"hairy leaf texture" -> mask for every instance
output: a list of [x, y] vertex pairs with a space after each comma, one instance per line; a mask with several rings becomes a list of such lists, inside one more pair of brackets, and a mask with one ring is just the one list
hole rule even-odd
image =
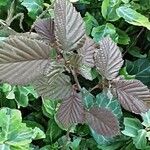
[[17, 33], [14, 35], [10, 35], [9, 38], [14, 38], [23, 37], [32, 39], [41, 40], [41, 38], [37, 33], [31, 32], [26, 32], [22, 33]]
[[1, 42], [0, 53], [0, 80], [2, 80], [4, 82], [8, 82], [12, 84], [27, 84], [33, 80], [34, 80], [42, 74], [46, 64], [49, 62], [49, 53], [51, 48], [47, 45], [37, 40], [35, 40], [23, 37], [13, 37], [15, 38], [10, 38], [6, 41], [2, 43]]
[[76, 50], [82, 46], [84, 46], [83, 45], [85, 41], [85, 29], [83, 20], [79, 13], [78, 14], [72, 4], [67, 0], [56, 0], [54, 10], [55, 17], [54, 21], [55, 23], [55, 34], [57, 41], [58, 46], [61, 52], [62, 51], [67, 51], [67, 52], [71, 51]]
[[110, 110], [105, 109], [105, 108], [94, 107], [90, 109], [89, 112], [87, 112], [86, 116], [88, 123], [92, 129], [96, 131], [96, 132], [105, 136], [114, 136], [118, 134], [119, 134], [119, 123], [117, 119], [115, 117]]
[[93, 78], [91, 68], [87, 66], [83, 65], [80, 66], [78, 72], [79, 70], [79, 74], [80, 74], [86, 79], [91, 81], [95, 78]]
[[49, 84], [55, 80], [55, 78], [56, 78], [62, 73], [65, 71], [65, 62], [62, 58], [62, 60], [59, 60], [59, 62], [54, 61], [49, 63], [49, 64], [46, 65], [44, 71], [44, 75], [48, 77], [49, 78], [48, 83], [49, 81]]
[[58, 112], [57, 116], [58, 120], [63, 126], [68, 127], [74, 123], [83, 123], [84, 119], [84, 108], [82, 103], [82, 99], [81, 95], [77, 93], [74, 91], [73, 91], [70, 96], [64, 99], [58, 110]]
[[45, 40], [51, 44], [53, 44], [55, 42], [54, 27], [54, 20], [50, 18], [46, 18], [44, 19], [40, 19], [35, 22], [35, 27], [34, 27], [36, 31], [41, 37], [41, 38]]
[[104, 39], [100, 41], [100, 48], [95, 54], [95, 63], [98, 71], [100, 71], [101, 75], [106, 78], [106, 79], [111, 80], [117, 77], [118, 74], [120, 69], [123, 64], [123, 61], [121, 53], [119, 49], [116, 44], [112, 41], [110, 37], [105, 37]]
[[74, 68], [79, 68], [80, 64], [81, 66], [81, 61], [82, 61], [80, 56], [78, 54], [72, 53], [74, 54], [70, 55], [69, 60], [68, 58], [70, 65]]
[[91, 38], [87, 37], [86, 36], [86, 40], [85, 43], [81, 49], [80, 48], [78, 52], [82, 59], [82, 63], [87, 66], [92, 67], [94, 67], [94, 54], [96, 47], [95, 43]]
[[66, 75], [62, 73], [61, 74], [57, 74], [57, 75], [53, 77], [54, 76], [44, 76], [35, 81], [33, 84], [35, 87], [39, 95], [45, 98], [56, 99], [63, 99], [69, 96], [70, 96], [71, 92], [72, 85], [71, 85], [69, 76]]
[[112, 82], [112, 86], [113, 90], [112, 91], [118, 99], [123, 107], [127, 110], [132, 112], [136, 114], [140, 114], [147, 111], [147, 107], [143, 101], [147, 101], [150, 100], [150, 93], [148, 89], [143, 83], [138, 80], [130, 80], [118, 79], [114, 79]]

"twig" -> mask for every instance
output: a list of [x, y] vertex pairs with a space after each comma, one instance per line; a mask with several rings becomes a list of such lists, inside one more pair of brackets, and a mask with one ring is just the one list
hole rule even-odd
[[135, 40], [133, 42], [127, 49], [123, 54], [123, 56], [127, 53], [128, 49], [129, 49], [133, 46], [134, 46], [135, 43], [144, 30], [144, 29], [143, 27], [135, 38]]
[[93, 88], [88, 91], [91, 92], [96, 89], [99, 88], [99, 84], [97, 84], [97, 85], [93, 87]]
[[81, 89], [82, 89], [78, 80], [77, 75], [75, 71], [75, 70], [70, 68], [71, 71], [75, 81], [77, 85], [79, 90], [81, 91]]

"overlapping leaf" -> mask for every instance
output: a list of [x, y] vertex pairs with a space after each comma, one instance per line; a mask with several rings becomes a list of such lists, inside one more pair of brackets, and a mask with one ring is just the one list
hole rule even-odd
[[80, 64], [81, 64], [82, 58], [77, 54], [73, 53], [73, 54], [69, 56], [68, 60], [70, 64], [73, 68], [79, 68]]
[[92, 35], [93, 39], [97, 42], [98, 42], [104, 38], [105, 37], [109, 35], [114, 41], [119, 42], [117, 40], [119, 35], [118, 34], [116, 31], [116, 27], [112, 24], [111, 23], [108, 23], [101, 25], [93, 28], [91, 35]]
[[[103, 92], [97, 95], [95, 100], [93, 95], [84, 89], [83, 91], [85, 96], [84, 97], [84, 102], [87, 108], [91, 108], [92, 107], [95, 105], [99, 107], [105, 108], [109, 110], [119, 119], [122, 117], [122, 113], [121, 108], [119, 104], [118, 100], [117, 100], [113, 98], [114, 99], [109, 99], [106, 94], [107, 93]], [[92, 135], [97, 143], [100, 145], [108, 145], [112, 142], [116, 141], [116, 140], [121, 138], [121, 136], [117, 137], [112, 137], [104, 136], [100, 134], [99, 134], [91, 128], [90, 128]]]
[[124, 120], [124, 125], [125, 127], [123, 131], [121, 132], [125, 135], [131, 137], [136, 137], [138, 135], [138, 131], [143, 128], [142, 124], [141, 123], [138, 119], [134, 118], [129, 118], [125, 117]]
[[147, 107], [144, 103], [143, 101], [147, 101], [150, 100], [150, 93], [147, 87], [141, 82], [137, 80], [131, 80], [115, 79], [112, 84], [113, 88], [113, 92], [118, 98], [118, 99], [123, 107], [127, 110], [137, 114], [139, 114], [147, 111]]
[[22, 6], [23, 4], [24, 8], [25, 6], [28, 11], [28, 15], [33, 19], [37, 19], [36, 18], [43, 10], [43, 0], [32, 0], [34, 1], [28, 0], [20, 0]]
[[122, 113], [121, 107], [117, 99], [113, 98], [113, 99], [108, 98], [106, 91], [103, 91], [103, 92], [97, 95], [96, 96], [96, 104], [100, 107], [102, 107], [108, 109], [119, 119], [121, 118], [123, 114]]
[[90, 67], [83, 65], [82, 64], [79, 68], [79, 72], [84, 78], [92, 81], [94, 78], [92, 75], [92, 72]]
[[40, 19], [35, 23], [35, 27], [34, 27], [37, 33], [44, 39], [50, 43], [53, 44], [55, 40], [54, 29], [54, 20], [53, 20], [50, 18], [46, 18], [44, 19]]
[[13, 37], [2, 43], [1, 42], [0, 53], [0, 80], [5, 81], [3, 82], [8, 82], [12, 84], [26, 84], [30, 82], [35, 79], [42, 74], [46, 64], [49, 62], [49, 52], [51, 48], [47, 45], [39, 41], [23, 37]]
[[64, 124], [63, 125], [67, 127], [72, 124], [75, 123], [83, 123], [84, 119], [84, 108], [82, 103], [82, 99], [81, 95], [76, 93], [77, 92], [72, 92], [72, 94], [68, 97], [64, 99], [60, 107], [59, 108], [57, 117], [60, 123]]
[[103, 135], [106, 136], [110, 136], [108, 137], [116, 135], [119, 133], [119, 124], [117, 120], [113, 114], [108, 110], [104, 108], [103, 108], [94, 107], [90, 109], [86, 116], [88, 123], [91, 127], [94, 130], [98, 133]]
[[126, 6], [120, 6], [116, 11], [118, 16], [124, 18], [126, 22], [127, 22], [133, 25], [137, 26], [141, 26], [146, 27], [149, 31], [150, 29], [150, 23], [148, 18], [134, 10], [133, 9]]
[[116, 10], [119, 6], [121, 4], [121, 0], [103, 0], [101, 8], [103, 17], [107, 20], [111, 21], [115, 21], [119, 19], [119, 17], [116, 12]]
[[149, 87], [150, 87], [150, 61], [147, 59], [139, 59], [137, 60], [133, 62], [134, 61], [130, 62], [132, 61], [127, 61], [127, 66], [126, 64], [127, 68], [127, 72], [131, 75], [135, 75], [135, 78], [141, 81], [146, 85]]
[[89, 66], [90, 67], [94, 67], [94, 54], [96, 47], [96, 46], [93, 40], [88, 37], [86, 37], [86, 39], [85, 43], [82, 48], [78, 51], [79, 55], [81, 55], [82, 59], [82, 63], [85, 65]]
[[40, 78], [33, 83], [36, 89], [40, 96], [44, 97], [44, 98], [57, 99], [63, 99], [69, 96], [70, 96], [71, 92], [71, 89], [72, 85], [71, 85], [69, 76], [65, 75], [63, 73], [61, 74], [57, 74], [54, 78], [53, 76], [51, 80], [51, 75], [50, 77], [44, 76]]
[[54, 61], [49, 64], [46, 65], [44, 71], [44, 75], [48, 77], [49, 78], [48, 83], [49, 81], [49, 84], [55, 80], [55, 78], [57, 78], [64, 70], [65, 72], [64, 67], [65, 69], [64, 63], [65, 65], [65, 61], [62, 59], [63, 60], [59, 60], [59, 62]]
[[116, 44], [112, 41], [110, 37], [107, 37], [103, 39], [100, 43], [100, 48], [95, 54], [95, 60], [96, 66], [98, 70], [99, 72], [100, 70], [101, 75], [107, 79], [110, 80], [114, 79], [118, 74], [118, 73], [120, 69], [123, 64], [123, 61], [121, 53], [119, 49]]
[[67, 0], [56, 0], [54, 9], [55, 17], [54, 21], [55, 23], [55, 33], [57, 41], [58, 46], [60, 50], [69, 51], [75, 50], [76, 49], [80, 47], [84, 44], [85, 38], [85, 31], [83, 19], [81, 17], [79, 13], [77, 13], [75, 9], [71, 3]]
[[3, 150], [22, 150], [23, 148], [27, 150], [29, 150], [29, 148], [27, 148], [34, 138], [35, 139], [40, 139], [45, 138], [45, 133], [44, 135], [43, 131], [36, 127], [34, 129], [27, 127], [25, 123], [22, 123], [22, 119], [21, 112], [18, 110], [7, 108], [2, 108], [0, 111], [0, 121], [1, 119], [0, 126], [1, 129], [0, 134], [0, 149]]

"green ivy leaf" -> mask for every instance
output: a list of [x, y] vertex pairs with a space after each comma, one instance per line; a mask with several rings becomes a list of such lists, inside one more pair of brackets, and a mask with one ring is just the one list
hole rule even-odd
[[109, 23], [105, 24], [107, 25], [103, 25], [96, 27], [93, 28], [92, 33], [91, 33], [95, 41], [98, 42], [101, 40], [103, 40], [101, 39], [107, 36], [110, 35], [111, 38], [115, 41], [117, 41], [118, 37], [118, 34], [116, 33], [116, 29], [114, 25]]
[[[115, 142], [109, 145], [102, 145], [98, 147], [102, 150], [120, 150], [122, 146], [123, 146], [125, 141], [117, 142], [119, 141]], [[124, 150], [124, 149], [123, 148], [123, 150]], [[129, 150], [129, 149], [128, 148], [128, 150]]]
[[147, 140], [146, 136], [147, 132], [145, 129], [142, 129], [138, 131], [138, 135], [137, 136], [133, 138], [133, 142], [135, 145], [137, 149], [145, 149], [147, 144]]
[[8, 4], [9, 0], [0, 0], [0, 6], [6, 6]]
[[145, 8], [146, 9], [150, 9], [150, 0], [139, 0], [141, 6]]
[[131, 8], [124, 6], [120, 6], [122, 7], [117, 8], [117, 15], [125, 19], [125, 21], [129, 23], [130, 24], [137, 26], [141, 26], [145, 27], [150, 30], [150, 23], [147, 17], [144, 16]]
[[[91, 150], [92, 149], [92, 150], [99, 150], [99, 148], [98, 148], [97, 144], [93, 138], [84, 139], [86, 138], [82, 139], [81, 143], [80, 143], [80, 149], [83, 149], [84, 150], [84, 149], [87, 150], [88, 149]], [[86, 148], [88, 148], [86, 149]], [[86, 148], [85, 147], [86, 147]]]
[[85, 107], [89, 109], [94, 106], [94, 102], [95, 98], [91, 93], [84, 88], [82, 90], [83, 100]]
[[48, 123], [48, 128], [46, 132], [46, 137], [45, 141], [52, 143], [59, 139], [63, 134], [63, 130], [58, 126], [54, 119], [50, 119]]
[[125, 129], [121, 132], [125, 135], [131, 137], [136, 137], [138, 135], [138, 131], [143, 128], [142, 124], [141, 123], [138, 119], [132, 118], [126, 118], [128, 117], [124, 118], [124, 121]]
[[27, 87], [23, 86], [16, 86], [14, 90], [15, 98], [16, 101], [18, 105], [18, 107], [22, 106], [23, 107], [27, 107], [28, 105], [29, 99], [29, 95], [31, 95], [36, 98], [38, 98], [38, 96], [36, 92], [33, 88], [32, 86], [25, 86]]
[[130, 2], [130, 0], [122, 0], [122, 2], [126, 4]]
[[33, 1], [29, 0], [23, 0], [21, 4], [25, 7], [26, 7], [27, 11], [28, 9], [28, 14], [32, 19], [36, 19], [36, 18], [43, 10], [43, 0], [31, 0]]
[[[20, 111], [18, 110], [6, 108], [2, 108], [0, 111], [0, 121], [1, 119], [0, 126], [0, 130], [1, 128], [0, 135], [0, 146], [1, 148], [5, 148], [7, 150], [22, 150], [21, 146], [22, 147], [28, 147], [29, 145], [32, 141], [37, 135], [35, 131], [37, 128], [35, 130], [31, 128], [28, 128], [25, 123], [22, 123], [22, 119]], [[44, 137], [44, 132], [42, 137], [40, 135], [40, 138], [42, 138]], [[29, 148], [25, 149], [28, 150], [29, 150]], [[40, 131], [40, 129], [37, 130]], [[34, 137], [32, 136], [35, 135]]]
[[5, 92], [10, 92], [12, 88], [10, 84], [6, 83], [5, 82], [2, 86], [2, 92], [7, 93]]
[[0, 144], [0, 149], [3, 150], [31, 150], [30, 146], [29, 145], [25, 145], [21, 146], [23, 145], [19, 146], [13, 146], [2, 144], [1, 146]]
[[78, 0], [81, 2], [79, 3], [90, 4], [90, 1], [92, 0]]
[[55, 115], [56, 111], [57, 103], [59, 103], [55, 100], [43, 99], [42, 101], [43, 105], [42, 106], [43, 114], [49, 118], [51, 118]]
[[[109, 109], [116, 117], [120, 119], [122, 117], [122, 113], [121, 108], [118, 101], [115, 99], [110, 100], [104, 92], [97, 95], [95, 99], [94, 96], [90, 93], [84, 89], [83, 91], [84, 95], [84, 104], [85, 104], [87, 108], [91, 108], [92, 106], [96, 106], [95, 105], [100, 107], [103, 108]], [[106, 137], [96, 133], [92, 128], [90, 128], [92, 135], [98, 144], [102, 145], [103, 144], [107, 145], [108, 144], [109, 144], [114, 141], [118, 139], [117, 138], [120, 140], [120, 136], [116, 138], [117, 139]]]
[[126, 62], [127, 72], [131, 75], [135, 75], [135, 78], [141, 81], [146, 85], [149, 87], [150, 87], [150, 75], [149, 77], [150, 71], [150, 61], [147, 59], [139, 59], [133, 62], [129, 61]]
[[142, 118], [143, 118], [143, 122], [142, 123], [146, 128], [150, 127], [150, 109], [148, 112], [144, 113], [141, 114]]
[[123, 75], [125, 79], [130, 80], [131, 79], [135, 79], [135, 75], [129, 75], [127, 71], [126, 67], [124, 67], [120, 69], [119, 74], [119, 75]]
[[56, 143], [49, 145], [43, 146], [45, 147], [40, 148], [40, 150], [58, 150], [59, 148], [57, 141]]
[[140, 48], [136, 47], [130, 47], [132, 48], [128, 49], [128, 53], [134, 57], [141, 58], [146, 58], [147, 56], [147, 54], [141, 54], [140, 52]]
[[102, 5], [102, 9], [101, 7], [102, 11], [102, 14], [105, 19], [109, 21], [115, 21], [119, 19], [119, 17], [116, 12], [116, 9], [120, 6], [121, 2], [121, 0], [103, 0]]
[[92, 28], [98, 26], [99, 25], [97, 21], [90, 13], [86, 12], [84, 19], [86, 28], [86, 34], [89, 35], [91, 34]]
[[119, 36], [118, 40], [118, 44], [122, 44], [125, 45], [129, 44], [130, 40], [130, 38], [126, 32], [122, 30], [121, 31], [118, 27], [116, 30], [116, 31]]
[[79, 145], [81, 141], [81, 137], [79, 137], [75, 139], [70, 143], [70, 148], [73, 150], [79, 150]]
[[44, 132], [40, 129], [36, 127], [33, 129], [34, 134], [33, 132], [32, 138], [35, 140], [42, 139], [44, 139], [46, 137]]
[[119, 119], [122, 117], [122, 112], [121, 107], [118, 101], [119, 100], [112, 98], [114, 99], [109, 99], [107, 95], [108, 94], [104, 92], [99, 94], [96, 96], [96, 105], [98, 105], [100, 107], [106, 108], [110, 110], [110, 112], [111, 110], [113, 114]]

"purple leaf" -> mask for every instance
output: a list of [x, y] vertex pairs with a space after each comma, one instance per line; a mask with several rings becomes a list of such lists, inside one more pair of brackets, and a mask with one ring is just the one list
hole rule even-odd
[[79, 54], [82, 58], [82, 63], [87, 66], [92, 67], [94, 67], [94, 54], [96, 47], [95, 43], [91, 38], [87, 37], [86, 36], [86, 40], [85, 43], [81, 49], [80, 48], [78, 52]]
[[112, 41], [110, 37], [106, 37], [101, 41], [100, 42], [100, 46], [99, 50], [95, 53], [95, 62], [97, 70], [101, 73], [102, 76], [109, 80], [111, 80], [117, 77], [120, 69], [123, 64], [123, 61], [121, 53], [119, 49], [116, 44]]
[[49, 53], [51, 49], [52, 48], [40, 41], [27, 38], [23, 37], [16, 37], [18, 36], [10, 38], [9, 39], [2, 43], [1, 42], [0, 53], [0, 80], [5, 81], [3, 82], [8, 82], [12, 84], [28, 84], [32, 81], [36, 79], [38, 77], [42, 75], [45, 67], [49, 62]]
[[147, 87], [143, 83], [138, 80], [130, 80], [118, 79], [119, 78], [112, 80], [112, 91], [115, 96], [119, 98], [118, 99], [123, 107], [127, 110], [132, 112], [136, 114], [141, 114], [142, 112], [146, 112], [148, 109], [144, 101], [146, 101], [150, 100], [150, 93]]
[[94, 107], [90, 109], [89, 112], [87, 112], [86, 116], [88, 123], [92, 129], [96, 131], [99, 134], [106, 136], [114, 136], [118, 134], [119, 134], [119, 123], [118, 121], [111, 111], [104, 108]]
[[51, 44], [53, 44], [55, 42], [54, 27], [54, 20], [50, 18], [46, 18], [44, 19], [40, 19], [35, 22], [35, 27], [34, 27], [36, 31], [41, 37], [43, 39], [47, 41]]
[[55, 16], [54, 18], [55, 26], [55, 34], [57, 41], [58, 47], [60, 51], [71, 51], [76, 50], [81, 47], [82, 47], [85, 41], [85, 29], [84, 22], [81, 16], [75, 9], [72, 4], [67, 0], [56, 0], [54, 8], [54, 12]]
[[81, 95], [77, 93], [74, 91], [69, 97], [64, 99], [58, 110], [58, 114], [57, 115], [58, 120], [62, 125], [63, 123], [63, 126], [67, 127], [75, 123], [83, 123], [84, 119], [84, 108], [82, 103], [82, 99]]

